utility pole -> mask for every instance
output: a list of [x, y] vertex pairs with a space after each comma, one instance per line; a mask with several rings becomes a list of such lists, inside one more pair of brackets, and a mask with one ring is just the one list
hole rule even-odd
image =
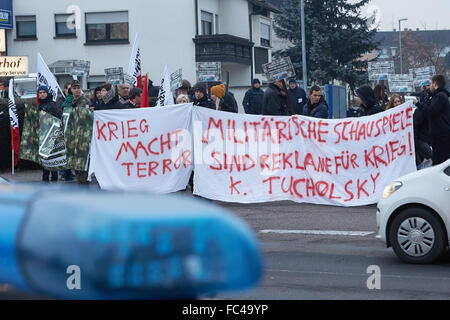
[[305, 21], [305, 4], [304, 0], [301, 0], [301, 18], [302, 48], [302, 61], [303, 67], [302, 65], [303, 73], [303, 80], [304, 84], [303, 84], [305, 92], [308, 92], [307, 70], [306, 55], [306, 42]]
[[406, 21], [409, 19], [407, 18], [401, 18], [403, 19], [399, 19], [399, 43], [400, 53], [399, 51], [400, 57], [400, 74], [403, 74], [403, 65], [402, 48], [402, 37], [401, 33], [402, 33], [401, 27], [401, 23], [402, 21]]

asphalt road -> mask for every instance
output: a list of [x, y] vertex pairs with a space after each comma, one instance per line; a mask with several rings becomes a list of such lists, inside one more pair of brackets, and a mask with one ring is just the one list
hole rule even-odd
[[[236, 295], [218, 295], [218, 299], [258, 299], [307, 300], [329, 300], [342, 299], [349, 300], [446, 299], [450, 299], [450, 252], [439, 263], [432, 265], [408, 265], [401, 262], [383, 243], [376, 239], [376, 206], [349, 208], [340, 208], [283, 202], [253, 205], [221, 204], [248, 222], [258, 235], [264, 255], [265, 263], [265, 276], [259, 287], [254, 290]], [[372, 232], [365, 236], [331, 235], [319, 235], [260, 233], [264, 230], [344, 231]], [[367, 273], [368, 266], [379, 266], [381, 273], [381, 289], [368, 290], [367, 282], [372, 273]]]
[[[375, 206], [345, 208], [281, 202], [249, 205], [217, 203], [238, 215], [254, 230], [260, 242], [264, 257], [264, 278], [256, 289], [239, 293], [221, 294], [213, 299], [274, 300], [329, 300], [342, 299], [347, 300], [450, 299], [450, 251], [438, 264], [428, 265], [408, 265], [401, 262], [385, 245], [375, 238], [376, 234]], [[368, 266], [379, 266], [381, 273], [381, 289], [368, 290], [367, 281], [372, 274], [367, 273]], [[10, 288], [0, 286], [0, 299], [19, 298], [31, 298]], [[18, 173], [12, 180], [23, 181], [39, 181], [40, 172], [26, 173]], [[293, 231], [298, 232], [293, 234], [272, 233], [271, 230]]]

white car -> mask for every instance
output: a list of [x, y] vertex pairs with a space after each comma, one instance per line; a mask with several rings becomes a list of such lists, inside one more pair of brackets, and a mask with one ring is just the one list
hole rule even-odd
[[379, 203], [376, 217], [378, 229], [377, 238], [385, 242], [388, 247], [392, 247], [396, 255], [404, 262], [419, 264], [431, 263], [441, 257], [449, 245], [450, 223], [450, 160], [440, 165], [415, 172], [395, 180], [385, 188], [382, 199]]

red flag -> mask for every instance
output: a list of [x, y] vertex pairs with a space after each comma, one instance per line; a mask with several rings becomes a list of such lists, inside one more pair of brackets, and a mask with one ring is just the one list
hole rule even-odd
[[137, 88], [138, 88], [142, 90], [143, 90], [143, 86], [142, 77], [143, 76], [139, 75], [137, 77]]
[[19, 121], [14, 96], [14, 84], [12, 78], [9, 85], [9, 97], [8, 106], [10, 118], [11, 142], [11, 147], [14, 152], [14, 166], [18, 165], [19, 160], [20, 144], [20, 138]]
[[149, 103], [148, 88], [148, 73], [147, 73], [144, 80], [143, 86], [143, 90], [141, 98], [141, 108], [144, 108], [149, 107]]

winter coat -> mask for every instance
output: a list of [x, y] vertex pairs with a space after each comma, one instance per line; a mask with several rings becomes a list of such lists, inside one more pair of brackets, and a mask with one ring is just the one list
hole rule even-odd
[[329, 117], [328, 105], [324, 98], [322, 97], [319, 102], [319, 103], [312, 105], [310, 99], [305, 105], [303, 111], [303, 115], [306, 116], [316, 118], [324, 119], [328, 119]]
[[[422, 104], [422, 109], [429, 121], [430, 131], [430, 136], [432, 139], [438, 137], [448, 137], [450, 140], [450, 105], [449, 98], [450, 94], [445, 88], [440, 88], [433, 93], [430, 102]], [[450, 148], [450, 141], [449, 146]]]
[[268, 88], [264, 93], [262, 115], [285, 116], [289, 116], [290, 114], [288, 110], [286, 97], [282, 95], [281, 89], [274, 84], [270, 84]]
[[263, 100], [264, 96], [264, 92], [263, 90], [259, 88], [257, 89], [253, 87], [246, 92], [243, 102], [243, 106], [246, 113], [246, 114], [261, 115], [262, 113]]
[[234, 93], [229, 92], [228, 91], [222, 99], [220, 99], [219, 110], [221, 111], [234, 113], [238, 113], [238, 106], [233, 94]]
[[43, 100], [39, 99], [39, 111], [43, 111], [50, 114], [55, 117], [59, 119], [62, 119], [62, 113], [63, 115], [62, 107], [57, 105], [53, 100], [53, 96], [50, 94], [48, 94], [47, 98]]
[[[416, 141], [423, 141], [429, 144], [431, 143], [430, 137], [429, 134], [429, 123], [426, 115], [423, 108], [419, 107], [414, 111], [413, 117], [414, 133], [414, 137]], [[431, 100], [431, 96], [427, 96], [429, 97], [425, 99], [422, 104], [428, 104]]]
[[294, 89], [288, 89], [288, 93], [290, 97], [292, 103], [294, 107], [295, 114], [301, 115], [304, 111], [304, 107], [308, 101], [306, 93], [303, 88], [297, 87]]
[[205, 94], [202, 99], [196, 100], [198, 99], [194, 99], [194, 104], [195, 106], [199, 106], [215, 110], [216, 108], [216, 107], [213, 101], [209, 99]]
[[94, 109], [96, 110], [108, 110], [117, 109], [119, 100], [119, 98], [113, 85], [110, 90], [108, 92], [103, 98], [100, 105], [99, 106]]
[[449, 98], [450, 94], [445, 88], [440, 88], [433, 92], [429, 103], [422, 104], [418, 104], [418, 108], [422, 110], [427, 118], [430, 130], [430, 138], [433, 151], [432, 158], [434, 166], [442, 163], [449, 159], [450, 159], [450, 103]]
[[363, 106], [365, 105], [360, 106], [363, 108], [363, 116], [368, 116], [373, 115], [384, 112], [386, 110], [379, 104], [374, 104], [376, 105]]
[[351, 108], [347, 110], [347, 117], [350, 118], [358, 118], [364, 116], [364, 109], [362, 107], [358, 107], [356, 108]]

